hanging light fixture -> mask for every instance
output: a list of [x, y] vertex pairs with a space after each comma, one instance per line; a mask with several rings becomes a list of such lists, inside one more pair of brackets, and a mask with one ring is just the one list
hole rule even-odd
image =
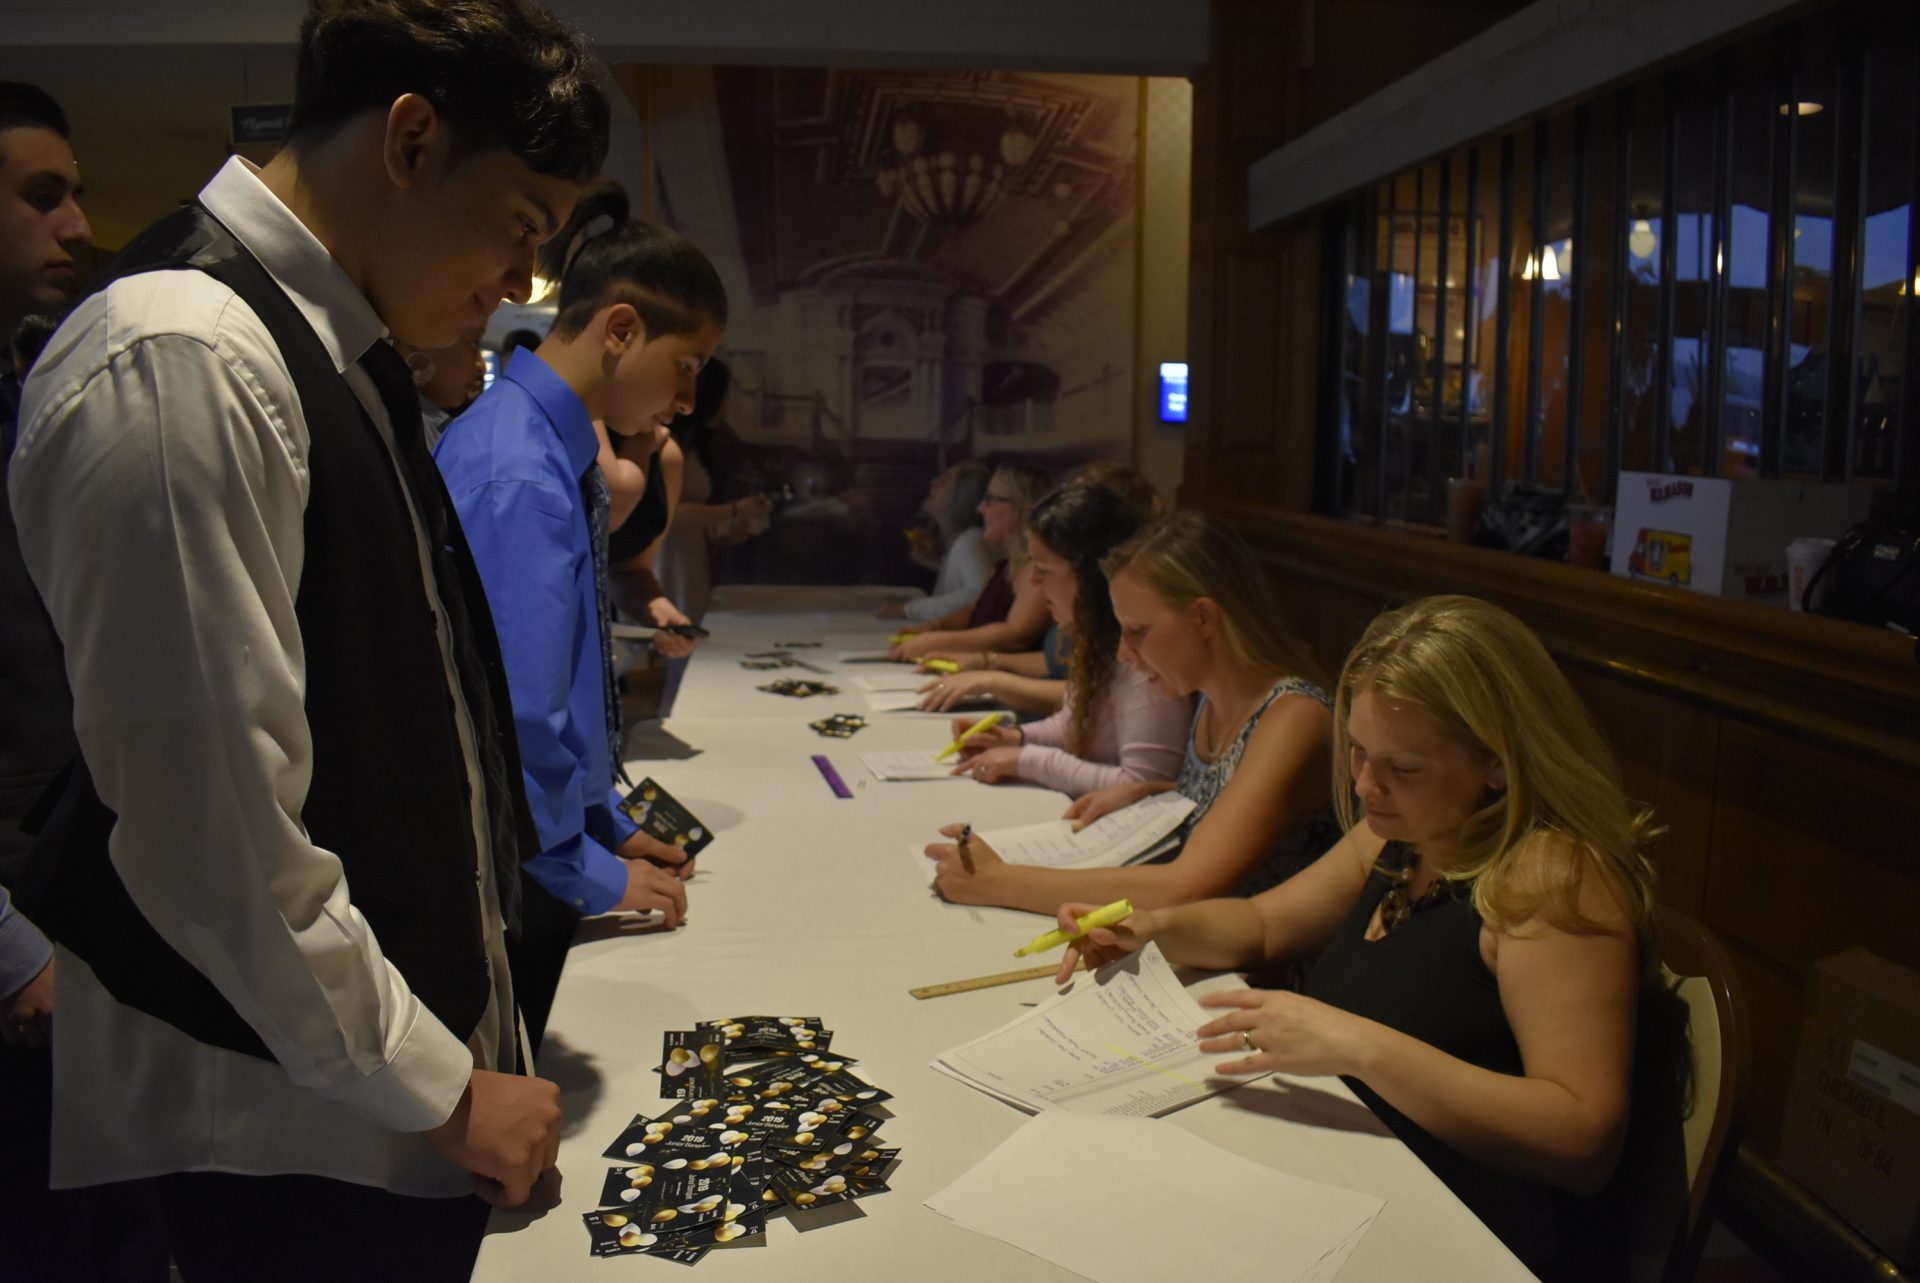
[[1650, 221], [1644, 217], [1633, 221], [1630, 227], [1628, 239], [1628, 250], [1635, 259], [1650, 259], [1658, 247], [1658, 240]]
[[1026, 123], [1011, 116], [1001, 117], [997, 128], [968, 127], [969, 122], [945, 121], [937, 141], [929, 127], [915, 116], [903, 114], [896, 117], [891, 128], [892, 160], [879, 168], [874, 181], [884, 198], [898, 200], [919, 222], [956, 231], [977, 223], [1003, 197], [1009, 176], [1032, 160], [1038, 143]]

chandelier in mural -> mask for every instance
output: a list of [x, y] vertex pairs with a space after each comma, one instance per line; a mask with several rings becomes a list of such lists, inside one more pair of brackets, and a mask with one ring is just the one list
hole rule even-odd
[[914, 217], [929, 225], [956, 231], [974, 225], [1001, 200], [1010, 182], [1035, 154], [1036, 140], [1033, 130], [1021, 118], [990, 109], [965, 112], [948, 109], [896, 114], [891, 123], [891, 152], [875, 173], [876, 188], [888, 199], [898, 199]]

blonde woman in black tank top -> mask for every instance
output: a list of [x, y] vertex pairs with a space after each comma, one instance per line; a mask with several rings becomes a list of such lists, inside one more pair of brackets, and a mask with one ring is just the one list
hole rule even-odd
[[[1306, 871], [1249, 900], [1218, 900], [1144, 911], [1068, 953], [1098, 964], [1154, 940], [1172, 962], [1227, 970], [1319, 952], [1306, 994], [1248, 989], [1202, 999], [1219, 1014], [1198, 1031], [1224, 1071], [1340, 1074], [1534, 1271], [1549, 1280], [1619, 1277], [1621, 1241], [1605, 1198], [1627, 1132], [1637, 1016], [1650, 964], [1654, 882], [1643, 852], [1655, 831], [1621, 793], [1615, 762], [1582, 706], [1536, 637], [1511, 615], [1476, 599], [1442, 596], [1379, 617], [1349, 657], [1336, 689], [1335, 795], [1347, 833]], [[1063, 905], [1063, 924], [1091, 906]]]

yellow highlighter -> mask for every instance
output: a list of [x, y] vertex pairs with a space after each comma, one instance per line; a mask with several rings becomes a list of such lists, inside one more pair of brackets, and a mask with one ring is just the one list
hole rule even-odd
[[1076, 922], [1077, 930], [1071, 933], [1057, 928], [1037, 937], [1016, 951], [1014, 956], [1022, 957], [1060, 947], [1084, 936], [1094, 928], [1115, 926], [1136, 912], [1129, 899], [1123, 899], [1079, 917]]
[[928, 670], [945, 674], [952, 674], [960, 671], [959, 665], [953, 661], [935, 658], [924, 660], [923, 664]]
[[904, 643], [918, 635], [917, 632], [909, 631], [903, 631], [892, 634], [889, 639], [890, 644], [897, 645]]
[[997, 725], [1008, 715], [1003, 712], [995, 711], [987, 714], [971, 726], [956, 739], [936, 755], [935, 762], [942, 762], [960, 749], [968, 739]]

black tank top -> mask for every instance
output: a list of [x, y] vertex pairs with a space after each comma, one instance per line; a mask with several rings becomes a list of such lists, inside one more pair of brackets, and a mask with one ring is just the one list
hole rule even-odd
[[[1379, 941], [1365, 938], [1374, 911], [1392, 884], [1386, 871], [1403, 869], [1411, 853], [1403, 843], [1388, 843], [1353, 910], [1315, 962], [1306, 990], [1307, 995], [1410, 1035], [1468, 1063], [1502, 1074], [1522, 1075], [1522, 1058], [1501, 1004], [1497, 981], [1482, 959], [1479, 943], [1483, 922], [1464, 886], [1453, 897], [1424, 907]], [[1532, 1271], [1549, 1282], [1622, 1278], [1619, 1235], [1604, 1232], [1613, 1219], [1600, 1198], [1579, 1198], [1541, 1183], [1495, 1171], [1459, 1153], [1404, 1116], [1356, 1078], [1346, 1083]]]
[[670, 516], [660, 451], [655, 453], [648, 459], [645, 488], [640, 499], [625, 522], [609, 534], [609, 565], [617, 566], [643, 553], [667, 528]]

